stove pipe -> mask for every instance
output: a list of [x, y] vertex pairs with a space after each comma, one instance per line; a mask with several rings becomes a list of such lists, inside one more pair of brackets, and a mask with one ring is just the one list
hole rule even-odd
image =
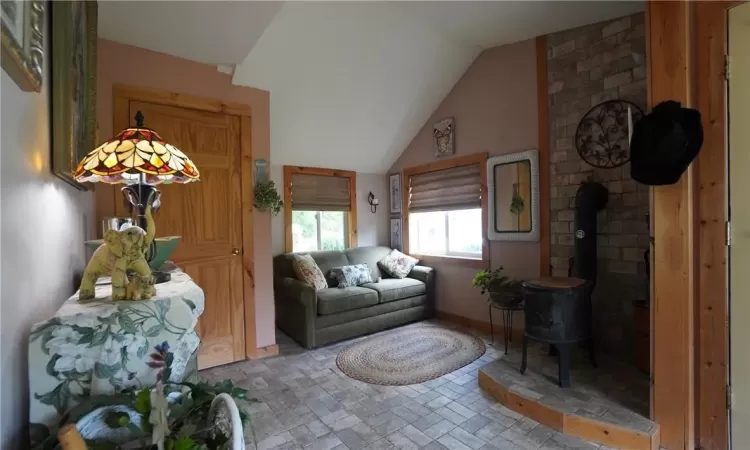
[[595, 284], [597, 276], [597, 212], [605, 207], [608, 199], [608, 191], [602, 184], [595, 182], [583, 181], [576, 194], [575, 203], [575, 211], [574, 254], [569, 272], [570, 276], [587, 280]]

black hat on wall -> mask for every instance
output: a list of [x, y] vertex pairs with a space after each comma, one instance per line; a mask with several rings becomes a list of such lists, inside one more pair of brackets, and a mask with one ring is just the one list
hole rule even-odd
[[631, 177], [638, 182], [648, 185], [667, 185], [676, 183], [697, 155], [703, 142], [703, 133], [700, 114], [697, 110], [681, 107], [680, 102], [668, 101], [659, 104], [653, 108], [652, 112], [635, 123], [630, 146]]

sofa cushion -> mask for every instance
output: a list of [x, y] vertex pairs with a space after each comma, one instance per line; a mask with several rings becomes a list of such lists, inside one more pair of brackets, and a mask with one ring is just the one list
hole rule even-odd
[[293, 266], [297, 279], [311, 285], [316, 290], [328, 288], [328, 285], [323, 273], [318, 266], [313, 258], [309, 255], [294, 255]]
[[345, 253], [341, 251], [320, 251], [316, 252], [310, 252], [310, 257], [311, 255], [325, 276], [329, 284], [329, 287], [336, 287], [337, 285], [335, 278], [330, 277], [330, 271], [335, 267], [339, 267], [349, 265], [351, 264], [348, 259]]
[[330, 277], [335, 278], [338, 288], [343, 288], [362, 285], [368, 283], [372, 283], [373, 281], [370, 269], [368, 267], [366, 263], [333, 268], [330, 272]]
[[318, 303], [317, 310], [319, 315], [323, 315], [334, 314], [375, 305], [379, 303], [379, 296], [376, 291], [362, 287], [348, 287], [344, 288], [330, 288], [321, 290], [317, 292]]
[[395, 249], [378, 262], [379, 266], [392, 277], [397, 278], [403, 278], [407, 276], [415, 265], [420, 261]]
[[370, 283], [362, 285], [363, 288], [371, 289], [377, 292], [380, 298], [380, 302], [384, 303], [424, 294], [426, 293], [426, 286], [423, 282], [409, 278], [398, 279], [392, 278], [386, 278], [377, 283]]
[[381, 271], [378, 265], [378, 262], [390, 253], [393, 249], [383, 246], [374, 246], [370, 247], [357, 247], [344, 250], [351, 264], [367, 264], [370, 269], [372, 276], [372, 280], [375, 281], [381, 277], [387, 277], [388, 275]]

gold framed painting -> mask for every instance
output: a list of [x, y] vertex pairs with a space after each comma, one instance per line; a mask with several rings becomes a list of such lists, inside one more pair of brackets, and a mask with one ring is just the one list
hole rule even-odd
[[43, 75], [44, 53], [45, 9], [46, 3], [42, 1], [2, 0], [0, 4], [0, 25], [2, 37], [2, 55], [1, 59], [2, 67], [20, 88], [24, 91], [39, 92], [41, 88]]
[[51, 80], [52, 154], [52, 169], [54, 174], [81, 190], [87, 189], [86, 185], [76, 182], [72, 175], [79, 161], [88, 153], [95, 148], [96, 124], [96, 109], [97, 3], [93, 1], [50, 1], [51, 31]]

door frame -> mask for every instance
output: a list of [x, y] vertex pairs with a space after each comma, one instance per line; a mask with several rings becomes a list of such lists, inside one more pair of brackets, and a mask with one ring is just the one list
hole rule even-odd
[[[252, 110], [250, 105], [200, 97], [174, 92], [115, 83], [112, 87], [112, 117], [113, 133], [130, 126], [129, 101], [139, 101], [171, 106], [238, 116], [240, 120], [241, 202], [242, 240], [243, 249], [242, 258], [244, 319], [244, 354], [246, 358], [257, 357], [256, 341], [255, 275], [253, 241], [253, 210], [254, 206], [253, 197], [254, 175], [252, 158], [251, 135], [251, 122]], [[111, 185], [101, 183], [95, 186], [95, 214], [98, 225], [104, 217], [115, 215], [115, 202], [120, 201], [118, 189]]]

